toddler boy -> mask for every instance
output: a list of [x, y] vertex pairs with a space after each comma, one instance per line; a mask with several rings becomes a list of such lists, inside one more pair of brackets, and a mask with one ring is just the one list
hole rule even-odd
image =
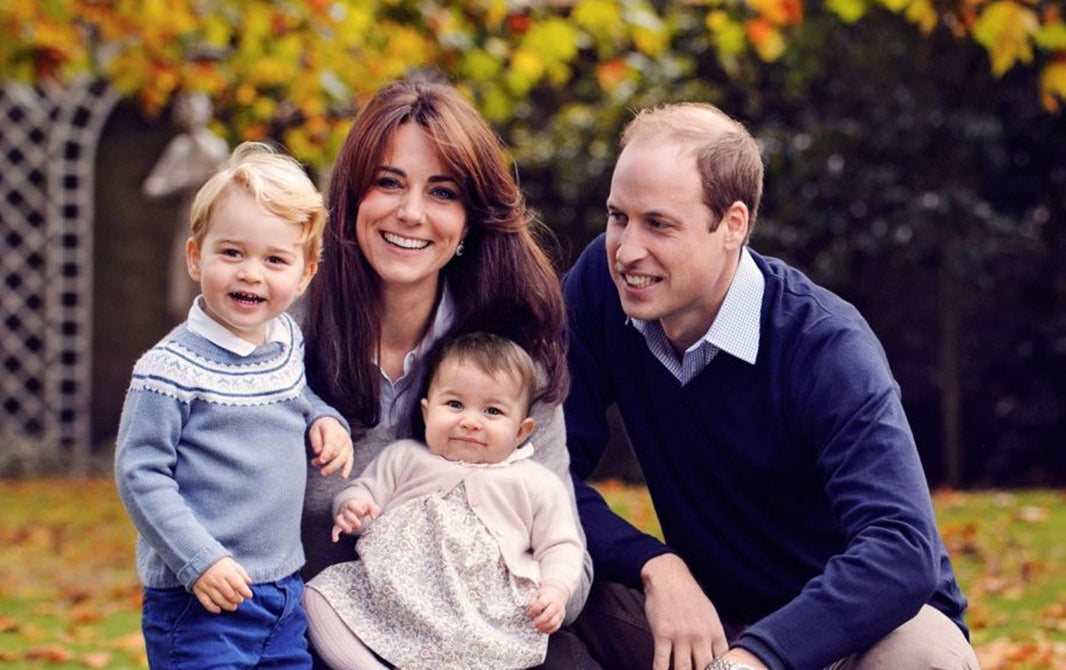
[[306, 619], [300, 604], [303, 585], [297, 572], [305, 561], [299, 535], [307, 465], [306, 436], [323, 475], [339, 472], [346, 479], [352, 466], [352, 445], [345, 420], [315, 396], [304, 380], [302, 335], [296, 322], [284, 312], [305, 289], [316, 272], [327, 214], [320, 195], [297, 162], [261, 144], [244, 143], [235, 150], [227, 165], [198, 191], [191, 212], [191, 235], [185, 247], [189, 274], [202, 290], [186, 320], [136, 362], [120, 422], [115, 466], [116, 488], [138, 531], [137, 569], [145, 588], [141, 623], [152, 668], [259, 667], [311, 668], [305, 637]]

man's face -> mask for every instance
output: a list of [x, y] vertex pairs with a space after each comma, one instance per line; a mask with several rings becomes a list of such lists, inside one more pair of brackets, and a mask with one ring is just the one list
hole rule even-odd
[[712, 232], [714, 215], [704, 202], [695, 153], [685, 145], [676, 141], [653, 136], [639, 136], [626, 146], [616, 164], [607, 205], [608, 211], [606, 246], [610, 271], [627, 315], [646, 321], [658, 320], [676, 349], [682, 352], [704, 335], [715, 318], [733, 277], [746, 230], [746, 215], [740, 233], [725, 221]]

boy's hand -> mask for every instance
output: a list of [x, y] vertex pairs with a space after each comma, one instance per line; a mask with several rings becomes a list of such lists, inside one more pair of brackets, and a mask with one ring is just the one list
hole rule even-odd
[[214, 614], [219, 614], [222, 610], [233, 611], [246, 599], [252, 598], [253, 594], [250, 588], [251, 580], [244, 568], [230, 557], [225, 557], [210, 566], [195, 582], [192, 591], [206, 610]]
[[309, 439], [312, 450], [315, 455], [311, 462], [312, 466], [321, 467], [320, 472], [322, 476], [328, 476], [340, 470], [342, 478], [348, 478], [353, 466], [353, 446], [350, 434], [344, 428], [340, 422], [331, 417], [322, 417], [313, 423], [309, 432]]
[[569, 596], [568, 589], [557, 582], [551, 581], [543, 582], [538, 590], [531, 599], [527, 607], [527, 613], [533, 620], [533, 627], [543, 633], [548, 634], [553, 633], [560, 628], [565, 614], [565, 606]]
[[362, 527], [362, 519], [369, 515], [372, 519], [377, 517], [380, 513], [380, 507], [374, 503], [354, 500], [347, 500], [336, 516], [331, 535], [334, 543], [338, 542], [342, 532], [350, 534], [359, 531]]

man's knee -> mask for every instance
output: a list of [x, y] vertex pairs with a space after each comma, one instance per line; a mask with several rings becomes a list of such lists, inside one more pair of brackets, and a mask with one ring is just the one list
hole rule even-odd
[[[570, 641], [580, 644], [591, 667], [615, 670], [645, 670], [651, 667], [654, 649], [654, 643], [644, 611], [644, 593], [616, 583], [597, 581], [593, 585], [584, 609], [576, 621], [564, 630], [574, 636]], [[549, 661], [554, 650], [549, 646]]]
[[848, 662], [838, 666], [843, 670], [980, 670], [974, 651], [957, 626], [942, 613], [926, 604], [916, 616], [886, 636], [864, 653], [854, 655]]

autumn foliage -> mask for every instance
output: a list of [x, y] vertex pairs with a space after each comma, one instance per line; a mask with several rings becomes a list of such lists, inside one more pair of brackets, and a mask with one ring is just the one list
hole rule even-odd
[[875, 10], [896, 12], [925, 35], [941, 29], [984, 46], [997, 77], [1018, 66], [1040, 68], [1039, 95], [1047, 110], [1057, 111], [1066, 97], [1066, 26], [1056, 0], [694, 0], [657, 4], [646, 0], [581, 0], [546, 3], [510, 3], [505, 0], [279, 0], [108, 0], [7, 0], [0, 4], [0, 78], [36, 82], [87, 75], [104, 77], [126, 95], [137, 98], [148, 113], [159, 113], [179, 90], [202, 91], [214, 99], [220, 120], [217, 130], [236, 140], [276, 136], [301, 158], [324, 165], [333, 157], [358, 102], [386, 81], [416, 69], [437, 68], [457, 80], [491, 120], [502, 121], [520, 113], [537, 90], [559, 90], [586, 81], [621, 103], [651, 71], [679, 82], [693, 70], [694, 62], [713, 58], [727, 74], [749, 64], [779, 60], [815, 13], [836, 16], [843, 31]]

